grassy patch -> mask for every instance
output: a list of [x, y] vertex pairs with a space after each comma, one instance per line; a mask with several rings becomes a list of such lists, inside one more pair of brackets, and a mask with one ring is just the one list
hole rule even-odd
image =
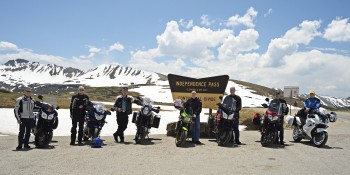
[[[117, 96], [121, 94], [121, 88], [117, 87], [86, 87], [85, 89], [85, 93], [89, 96], [90, 100], [95, 101], [114, 102], [116, 97]], [[69, 108], [71, 99], [72, 96], [78, 92], [76, 91], [71, 91], [67, 90], [69, 91], [65, 91], [57, 93], [42, 94], [44, 97], [44, 101], [51, 103], [55, 105], [60, 106], [60, 108], [67, 109]], [[0, 92], [1, 99], [0, 102], [0, 108], [13, 108], [15, 104], [15, 100], [19, 97], [23, 95], [22, 93], [6, 92]], [[133, 92], [129, 92], [129, 94], [135, 97], [139, 96], [139, 93]], [[37, 95], [33, 95], [34, 100], [38, 100]], [[109, 109], [113, 106], [109, 105], [106, 105], [107, 109]]]

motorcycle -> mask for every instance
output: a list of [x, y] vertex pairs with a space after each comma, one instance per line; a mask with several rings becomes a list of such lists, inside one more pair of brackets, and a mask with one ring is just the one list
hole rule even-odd
[[160, 115], [156, 115], [152, 112], [154, 112], [158, 114], [160, 109], [160, 107], [152, 107], [150, 98], [145, 98], [138, 104], [142, 106], [140, 110], [138, 112], [134, 112], [133, 114], [132, 123], [136, 123], [135, 124], [137, 128], [135, 139], [136, 144], [140, 144], [144, 143], [146, 136], [148, 137], [149, 131], [152, 127], [157, 128], [159, 127], [160, 119]]
[[299, 142], [303, 139], [311, 140], [312, 143], [317, 147], [323, 147], [326, 143], [328, 139], [328, 132], [327, 130], [329, 121], [327, 117], [326, 117], [317, 109], [310, 109], [306, 116], [306, 120], [304, 125], [302, 123], [299, 116], [291, 116], [286, 118], [286, 119], [287, 124], [294, 127], [292, 135], [293, 139], [295, 142]]
[[218, 103], [220, 104], [216, 104], [219, 106], [219, 110], [217, 112], [217, 125], [216, 130], [214, 130], [216, 134], [216, 140], [219, 146], [224, 146], [228, 144], [233, 137], [233, 125], [236, 113], [234, 112], [235, 110], [235, 106], [233, 107], [224, 103], [222, 104]]
[[175, 132], [176, 130], [176, 134], [175, 143], [177, 147], [179, 147], [183, 145], [187, 139], [189, 129], [192, 123], [192, 118], [193, 116], [187, 113], [185, 108], [183, 107], [183, 103], [181, 99], [176, 99], [174, 103], [175, 108], [179, 110], [180, 110], [179, 120], [176, 125]]
[[[265, 147], [271, 146], [273, 144], [277, 141], [279, 128], [280, 128], [283, 123], [281, 119], [284, 115], [284, 111], [286, 110], [286, 106], [285, 104], [280, 102], [280, 100], [276, 99], [275, 99], [271, 101], [269, 105], [263, 103], [263, 107], [267, 108], [266, 112], [265, 113], [262, 117], [261, 128], [261, 137], [260, 141], [262, 146]], [[269, 102], [269, 100], [267, 97], [266, 101]], [[259, 116], [256, 117], [259, 118]]]
[[38, 97], [41, 101], [42, 102], [37, 101], [36, 104], [37, 107], [35, 111], [34, 123], [34, 127], [32, 128], [32, 132], [35, 136], [35, 138], [34, 142], [37, 148], [43, 148], [47, 147], [52, 140], [53, 136], [53, 130], [57, 128], [58, 126], [58, 114], [56, 110], [60, 108], [58, 107], [55, 109], [53, 105], [45, 102], [43, 102], [43, 96], [39, 95]]
[[88, 106], [86, 111], [84, 127], [83, 132], [83, 137], [84, 141], [88, 141], [91, 137], [92, 142], [95, 138], [99, 138], [100, 137], [100, 133], [104, 125], [104, 124], [108, 123], [105, 120], [107, 115], [111, 115], [111, 112], [107, 110], [103, 104], [96, 103], [92, 103], [90, 102], [89, 106]]

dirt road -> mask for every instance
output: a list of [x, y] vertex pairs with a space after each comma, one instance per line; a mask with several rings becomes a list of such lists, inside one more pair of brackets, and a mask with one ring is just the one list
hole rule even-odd
[[17, 143], [17, 136], [0, 136], [0, 174], [72, 174], [163, 174], [266, 174], [349, 174], [350, 168], [348, 164], [350, 160], [350, 113], [338, 113], [339, 120], [335, 123], [331, 123], [329, 129], [329, 140], [324, 148], [317, 148], [313, 146], [305, 140], [300, 143], [293, 143], [291, 135], [291, 130], [286, 130], [285, 135], [286, 147], [263, 148], [259, 141], [260, 133], [256, 131], [245, 131], [241, 132], [241, 140], [245, 145], [226, 147], [218, 147], [215, 140], [207, 139], [202, 139], [203, 145], [197, 146], [187, 142], [184, 148], [177, 148], [174, 142], [174, 138], [161, 135], [152, 135], [151, 140], [148, 145], [135, 145], [132, 136], [126, 138], [127, 143], [124, 144], [114, 143], [112, 137], [103, 137], [106, 145], [102, 148], [94, 149], [87, 146], [69, 146], [69, 137], [54, 137], [54, 141], [50, 149], [32, 149], [24, 151], [13, 151]]

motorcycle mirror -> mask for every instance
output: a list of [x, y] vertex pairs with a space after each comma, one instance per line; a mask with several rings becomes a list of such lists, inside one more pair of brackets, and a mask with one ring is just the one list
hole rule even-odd
[[268, 102], [271, 100], [269, 98], [265, 98], [265, 101]]
[[43, 96], [42, 95], [38, 95], [38, 98], [41, 100], [43, 100]]
[[222, 100], [224, 98], [221, 96], [219, 96], [219, 99]]
[[113, 108], [109, 109], [112, 111], [115, 111], [115, 109]]
[[111, 111], [106, 111], [106, 115], [111, 115]]
[[261, 105], [265, 108], [268, 108], [268, 105], [264, 103], [264, 104]]
[[159, 110], [160, 108], [158, 105], [157, 109]]
[[59, 105], [58, 107], [57, 105], [56, 110], [60, 109]]

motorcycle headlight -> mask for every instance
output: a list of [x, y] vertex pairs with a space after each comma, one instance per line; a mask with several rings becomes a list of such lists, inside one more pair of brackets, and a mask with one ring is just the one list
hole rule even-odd
[[47, 114], [43, 112], [42, 113], [41, 117], [44, 119], [47, 119]]
[[142, 113], [145, 115], [147, 115], [150, 111], [151, 110], [147, 107], [145, 107], [142, 109]]
[[270, 120], [274, 120], [273, 119], [272, 115], [268, 115], [268, 119]]
[[273, 119], [274, 120], [278, 120], [278, 116], [274, 116]]

